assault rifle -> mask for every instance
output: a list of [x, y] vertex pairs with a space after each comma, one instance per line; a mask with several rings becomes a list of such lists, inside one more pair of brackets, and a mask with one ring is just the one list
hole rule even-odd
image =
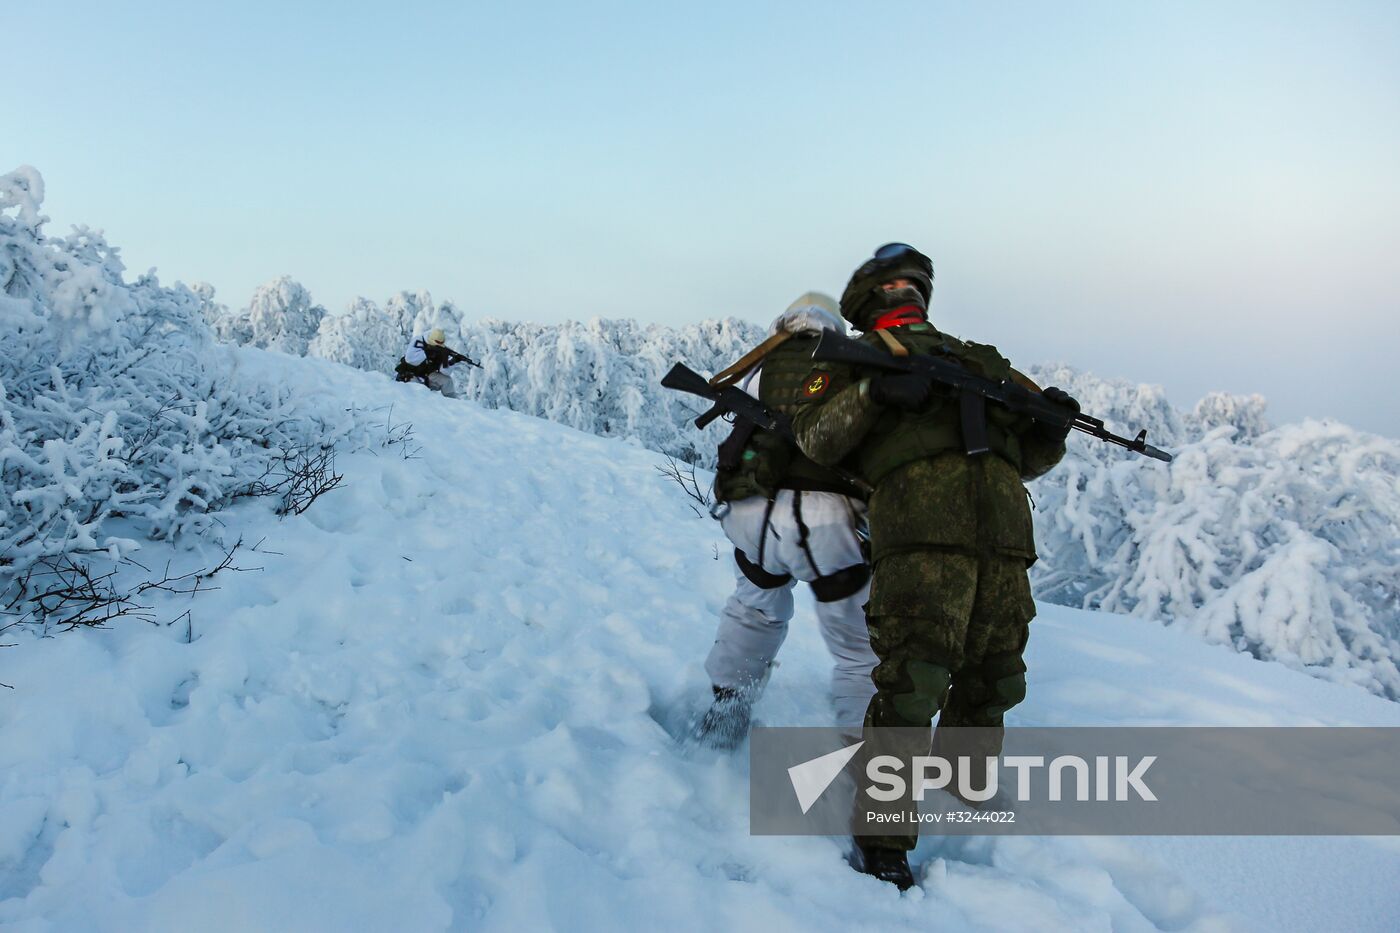
[[889, 371], [927, 373], [937, 384], [958, 393], [966, 451], [970, 454], [981, 454], [989, 449], [986, 429], [985, 406], [989, 400], [1052, 427], [1077, 430], [1104, 441], [1164, 462], [1172, 462], [1172, 455], [1146, 443], [1146, 431], [1142, 430], [1132, 439], [1114, 434], [1105, 428], [1104, 422], [1047, 399], [1039, 392], [1017, 382], [999, 380], [975, 374], [954, 360], [923, 354], [898, 357], [830, 331], [823, 331], [812, 358], [819, 362], [839, 362]]
[[480, 363], [456, 351], [448, 349], [449, 356], [448, 361], [445, 365], [450, 366], [460, 362], [463, 362], [478, 368], [483, 368]]
[[759, 427], [779, 434], [791, 440], [793, 436], [790, 420], [785, 415], [773, 413], [755, 397], [735, 386], [718, 389], [710, 385], [709, 381], [682, 363], [676, 363], [661, 381], [661, 386], [698, 396], [712, 402], [712, 407], [693, 420], [696, 427], [702, 429], [722, 415], [728, 414], [747, 419]]
[[[660, 382], [663, 387], [692, 394], [711, 401], [712, 407], [694, 419], [694, 424], [701, 430], [721, 415], [732, 414], [737, 419], [745, 419], [757, 427], [773, 432], [796, 444], [790, 417], [781, 413], [774, 413], [753, 396], [736, 386], [717, 388], [702, 376], [681, 363], [676, 363]], [[831, 471], [867, 496], [873, 491], [873, 487], [852, 473], [836, 467], [829, 467]]]

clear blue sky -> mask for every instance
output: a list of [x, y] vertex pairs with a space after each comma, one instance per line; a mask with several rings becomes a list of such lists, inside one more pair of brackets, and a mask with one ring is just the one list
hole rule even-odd
[[1275, 420], [1324, 415], [1400, 437], [1400, 323], [1400, 3], [736, 3], [186, 3], [3, 3], [7, 93], [0, 102], [0, 170], [31, 163], [45, 175], [52, 233], [82, 222], [105, 230], [135, 273], [155, 265], [166, 280], [210, 281], [226, 304], [243, 305], [255, 284], [287, 272], [330, 308], [422, 287], [475, 315], [548, 321], [603, 315], [677, 324], [726, 314], [766, 322], [802, 290], [833, 291], [877, 243], [900, 238], [924, 248], [937, 265], [934, 320], [955, 334], [998, 344], [1016, 361], [1065, 360], [1103, 374], [1162, 384], [1180, 406], [1212, 388], [1267, 394]]

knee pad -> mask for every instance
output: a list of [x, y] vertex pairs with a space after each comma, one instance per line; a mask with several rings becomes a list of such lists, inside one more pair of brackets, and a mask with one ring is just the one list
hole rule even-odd
[[893, 696], [891, 700], [894, 709], [900, 717], [912, 724], [927, 725], [944, 705], [952, 682], [952, 674], [946, 667], [920, 660], [908, 661], [904, 668], [913, 689]]
[[979, 672], [988, 692], [988, 701], [976, 711], [989, 718], [999, 717], [1026, 698], [1026, 667], [1019, 652], [1008, 652], [986, 658], [980, 666]]
[[871, 572], [869, 565], [862, 563], [845, 568], [834, 573], [817, 578], [810, 585], [814, 596], [818, 602], [827, 603], [840, 601], [856, 594], [870, 578]]
[[766, 571], [761, 567], [749, 560], [741, 550], [736, 548], [734, 552], [735, 561], [743, 575], [759, 589], [776, 589], [787, 585], [793, 578], [788, 574], [773, 574]]

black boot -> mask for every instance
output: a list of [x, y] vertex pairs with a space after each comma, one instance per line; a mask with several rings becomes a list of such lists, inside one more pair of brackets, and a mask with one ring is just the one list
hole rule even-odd
[[732, 688], [713, 686], [714, 701], [694, 729], [695, 738], [704, 744], [720, 750], [734, 750], [748, 734], [751, 716], [751, 699], [747, 691]]
[[883, 848], [864, 848], [857, 841], [853, 864], [856, 870], [893, 884], [902, 892], [915, 886], [915, 880], [907, 860], [907, 852], [901, 849]]

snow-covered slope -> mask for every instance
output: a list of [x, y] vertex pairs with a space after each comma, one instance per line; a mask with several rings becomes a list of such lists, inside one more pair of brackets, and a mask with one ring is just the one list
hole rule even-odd
[[[1075, 434], [1059, 467], [1032, 483], [1039, 560], [1031, 577], [1037, 598], [1060, 605], [1131, 614], [1188, 630], [1207, 641], [1400, 700], [1400, 443], [1327, 421], [1269, 426], [1264, 397], [1210, 393], [1189, 410], [1175, 408], [1159, 387], [1101, 378], [1067, 365], [1041, 365], [1028, 370], [1039, 384], [1064, 387], [1117, 431], [1147, 430], [1150, 440], [1177, 456], [1169, 466]], [[382, 305], [360, 297], [345, 314], [321, 315], [304, 288], [284, 277], [260, 287], [247, 308], [232, 312], [201, 291], [202, 309], [225, 340], [286, 349], [309, 346], [310, 355], [387, 373], [411, 335], [441, 327], [452, 345], [480, 357], [481, 368], [460, 367], [453, 373], [462, 394], [482, 405], [527, 413], [607, 437], [636, 438], [647, 447], [705, 467], [714, 467], [716, 431], [695, 429], [698, 399], [661, 388], [660, 379], [677, 360], [707, 374], [723, 369], [763, 339], [764, 327], [732, 318], [671, 328], [628, 320], [566, 321], [556, 325], [469, 319], [452, 302], [435, 303], [428, 292], [400, 292]]]
[[[155, 609], [163, 621], [191, 609], [191, 626], [128, 625], [49, 638], [12, 628], [0, 656], [0, 723], [0, 928], [20, 930], [998, 929], [1392, 929], [1400, 908], [1400, 848], [1389, 840], [972, 838], [924, 841], [914, 859], [923, 887], [906, 895], [848, 869], [839, 839], [750, 837], [744, 757], [680, 752], [659, 723], [701, 703], [708, 687], [700, 666], [732, 578], [723, 538], [655, 468], [661, 455], [512, 412], [487, 410], [334, 364], [239, 349], [241, 376], [288, 385], [311, 402], [375, 410], [414, 427], [413, 445], [371, 446], [338, 461], [347, 482], [300, 517], [277, 521], [263, 499], [221, 513], [222, 530], [188, 551], [151, 543], [140, 557], [146, 565], [204, 566], [232, 541], [261, 542], [199, 598], [167, 596]], [[1012, 715], [1018, 724], [1400, 724], [1400, 705], [1249, 658], [1143, 621], [1043, 605], [1030, 645], [1031, 695]], [[827, 661], [805, 604], [758, 714], [768, 724], [824, 723]]]

